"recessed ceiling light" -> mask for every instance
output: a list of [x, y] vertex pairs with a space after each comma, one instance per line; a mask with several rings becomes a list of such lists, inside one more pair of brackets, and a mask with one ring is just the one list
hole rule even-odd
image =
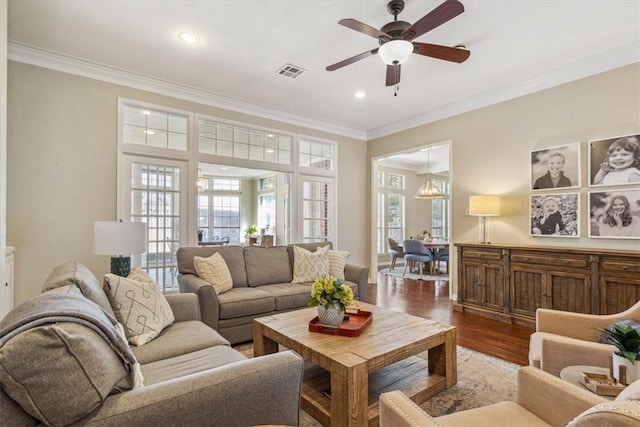
[[229, 168], [224, 166], [220, 168], [223, 170], [227, 170]]
[[272, 154], [270, 153], [275, 153], [275, 150], [273, 149], [267, 149], [266, 152]]
[[355, 92], [354, 96], [356, 97], [354, 98], [359, 98], [357, 99], [364, 98], [366, 95], [367, 94], [363, 91], [357, 91], [359, 92]]
[[195, 44], [200, 42], [200, 38], [196, 35], [192, 33], [187, 32], [183, 32], [179, 34], [180, 39], [187, 43], [191, 44]]
[[147, 134], [151, 135], [155, 134], [155, 132], [151, 130], [145, 130], [144, 133]]
[[143, 110], [142, 113], [145, 115], [150, 115], [151, 113], [151, 112], [147, 110]]

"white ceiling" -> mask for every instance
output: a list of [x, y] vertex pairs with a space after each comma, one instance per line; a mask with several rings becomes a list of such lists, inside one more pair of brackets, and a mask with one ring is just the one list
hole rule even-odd
[[[416, 41], [452, 46], [463, 43], [471, 52], [471, 58], [460, 65], [413, 54], [403, 67], [399, 95], [394, 97], [393, 88], [384, 86], [385, 66], [378, 57], [371, 57], [333, 72], [324, 71], [326, 66], [376, 47], [378, 40], [336, 24], [341, 18], [353, 18], [377, 28], [392, 20], [386, 9], [386, 1], [371, 0], [223, 1], [171, 1], [9, 0], [9, 59], [29, 61], [25, 52], [33, 53], [32, 46], [69, 57], [135, 73], [136, 77], [147, 77], [173, 83], [214, 103], [241, 106], [246, 111], [365, 139], [372, 138], [617, 67], [640, 61], [640, 1], [632, 0], [518, 0], [462, 0], [466, 12], [420, 37]], [[407, 0], [399, 19], [413, 23], [442, 1]], [[280, 76], [275, 72], [288, 62], [308, 71], [296, 80]], [[201, 44], [187, 46], [177, 36], [185, 30], [200, 35]], [[365, 90], [366, 98], [354, 99], [354, 91]]]

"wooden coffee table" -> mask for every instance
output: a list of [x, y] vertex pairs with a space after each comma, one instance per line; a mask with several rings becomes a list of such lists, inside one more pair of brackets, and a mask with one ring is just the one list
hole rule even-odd
[[301, 393], [301, 407], [325, 426], [366, 426], [379, 425], [378, 402], [380, 393], [400, 389], [416, 403], [421, 403], [457, 383], [456, 327], [393, 311], [361, 302], [355, 302], [359, 308], [373, 313], [372, 323], [357, 337], [346, 337], [308, 331], [308, 322], [317, 315], [317, 308], [310, 308], [254, 319], [254, 356], [277, 352], [280, 345], [297, 352], [307, 361]]

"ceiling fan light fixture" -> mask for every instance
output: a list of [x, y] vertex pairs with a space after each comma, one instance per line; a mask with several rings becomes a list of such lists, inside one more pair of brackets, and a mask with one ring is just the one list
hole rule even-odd
[[392, 40], [385, 43], [379, 48], [378, 53], [384, 63], [388, 65], [397, 65], [405, 63], [415, 48], [411, 42], [404, 40]]

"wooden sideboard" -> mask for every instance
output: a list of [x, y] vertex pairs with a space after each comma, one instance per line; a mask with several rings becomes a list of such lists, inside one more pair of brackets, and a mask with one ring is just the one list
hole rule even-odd
[[538, 246], [457, 243], [458, 267], [458, 295], [453, 309], [474, 313], [506, 322], [535, 326], [535, 313], [538, 307], [582, 313], [603, 314], [613, 314], [625, 310], [640, 299], [640, 251], [623, 251], [600, 249], [585, 249]]

